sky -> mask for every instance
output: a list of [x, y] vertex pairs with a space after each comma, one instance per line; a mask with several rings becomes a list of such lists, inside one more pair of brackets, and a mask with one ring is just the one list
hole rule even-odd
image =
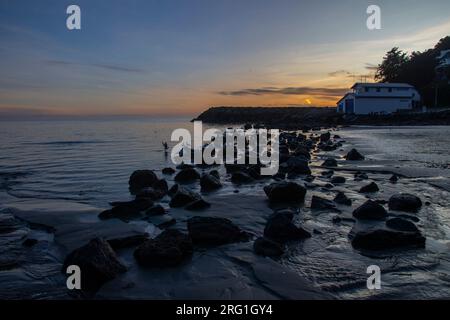
[[[115, 116], [119, 115], [174, 116], [195, 115], [212, 106], [230, 105], [235, 106], [334, 106], [339, 97], [356, 81], [373, 79], [374, 69], [388, 50], [395, 46], [409, 52], [420, 51], [433, 47], [439, 39], [450, 34], [450, 0], [372, 0], [301, 1], [279, 0], [167, 0], [161, 1], [141, 0], [44, 0], [36, 1], [14, 0], [0, 0], [0, 117], [29, 117], [47, 115], [80, 116]], [[73, 3], [81, 8], [81, 30], [68, 30], [66, 26], [66, 9]], [[377, 4], [381, 10], [381, 30], [367, 30], [367, 6]]]

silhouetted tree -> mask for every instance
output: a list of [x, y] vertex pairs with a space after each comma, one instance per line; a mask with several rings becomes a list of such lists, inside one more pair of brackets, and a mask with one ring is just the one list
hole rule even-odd
[[439, 104], [443, 106], [450, 106], [450, 85], [436, 82], [436, 76], [435, 69], [438, 63], [437, 58], [441, 51], [450, 49], [450, 36], [440, 39], [434, 48], [426, 50], [422, 52], [415, 51], [409, 55], [395, 47], [386, 53], [381, 64], [377, 68], [375, 79], [380, 82], [398, 82], [412, 84], [420, 93], [424, 104], [428, 106], [434, 106], [435, 87], [439, 85]]
[[407, 53], [400, 51], [398, 47], [394, 47], [389, 51], [387, 53], [383, 59], [382, 63], [379, 65], [375, 75], [375, 79], [381, 82], [399, 82], [399, 78], [403, 69], [405, 65], [409, 59]]

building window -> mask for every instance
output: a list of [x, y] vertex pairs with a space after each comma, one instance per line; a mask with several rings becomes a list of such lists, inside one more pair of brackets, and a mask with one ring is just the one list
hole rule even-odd
[[392, 92], [392, 88], [388, 88], [388, 91], [391, 92]]
[[364, 88], [365, 92], [369, 92], [369, 88], [367, 87]]
[[376, 92], [380, 92], [381, 90], [381, 88], [376, 88]]

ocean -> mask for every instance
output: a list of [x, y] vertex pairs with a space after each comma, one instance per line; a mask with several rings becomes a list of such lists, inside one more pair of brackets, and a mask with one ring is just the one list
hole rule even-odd
[[[450, 146], [450, 127], [362, 127], [342, 128], [335, 132], [344, 140], [342, 148], [329, 153], [318, 152], [314, 154], [311, 165], [317, 188], [309, 190], [304, 206], [296, 220], [310, 230], [319, 231], [312, 238], [301, 243], [289, 244], [287, 254], [277, 261], [254, 256], [251, 243], [241, 243], [195, 252], [192, 262], [173, 270], [143, 270], [134, 264], [131, 250], [122, 251], [119, 255], [131, 268], [124, 276], [105, 285], [98, 294], [105, 298], [215, 298], [219, 299], [264, 298], [272, 299], [301, 298], [301, 293], [286, 280], [280, 279], [278, 267], [308, 281], [314, 287], [339, 298], [383, 299], [400, 298], [426, 299], [450, 297]], [[162, 120], [20, 121], [0, 122], [0, 212], [31, 215], [36, 219], [79, 214], [89, 223], [98, 223], [96, 213], [108, 208], [111, 201], [133, 199], [128, 190], [128, 180], [131, 173], [138, 169], [152, 169], [161, 177], [163, 167], [172, 167], [169, 153], [164, 152], [162, 142], [167, 141], [171, 147], [177, 142], [170, 142], [171, 132], [177, 128], [193, 128], [188, 120]], [[353, 172], [357, 170], [368, 172], [369, 178], [382, 186], [382, 191], [373, 197], [386, 200], [392, 194], [398, 192], [414, 193], [431, 204], [421, 209], [419, 225], [427, 238], [427, 248], [370, 255], [353, 250], [347, 237], [353, 223], [333, 224], [329, 212], [312, 212], [308, 205], [313, 194], [331, 198], [336, 191], [344, 190], [354, 202], [353, 208], [367, 199], [358, 192], [359, 182], [353, 181]], [[65, 229], [50, 236], [41, 231], [30, 231], [44, 243], [35, 247], [10, 268], [0, 268], [0, 297], [9, 299], [19, 296], [48, 299], [66, 297], [60, 266], [68, 248], [77, 243]], [[228, 218], [256, 236], [261, 235], [266, 220], [272, 211], [268, 205], [262, 188], [268, 181], [259, 181], [249, 185], [235, 186], [223, 168], [218, 168], [225, 187], [214, 194], [204, 196], [213, 206], [203, 214]], [[329, 155], [338, 158], [341, 164], [339, 174], [347, 178], [348, 184], [330, 191], [322, 187], [328, 182], [321, 175], [320, 162]], [[366, 287], [366, 267], [372, 264], [379, 264], [383, 272], [381, 291], [369, 291]], [[354, 146], [368, 159], [352, 168], [342, 160], [342, 155]], [[185, 230], [185, 220], [195, 214], [179, 209], [170, 209], [170, 213], [177, 221], [176, 227]], [[402, 176], [396, 185], [387, 182], [393, 171]], [[39, 254], [47, 257], [38, 267], [34, 261]], [[151, 226], [144, 226], [150, 234], [159, 232]], [[174, 177], [164, 176], [171, 187]], [[60, 223], [75, 224], [70, 217]], [[192, 185], [192, 190], [199, 192], [199, 185]], [[0, 253], [7, 256], [11, 258], [3, 249]], [[162, 200], [163, 205], [167, 207], [167, 200]], [[39, 272], [46, 276], [36, 276]]]

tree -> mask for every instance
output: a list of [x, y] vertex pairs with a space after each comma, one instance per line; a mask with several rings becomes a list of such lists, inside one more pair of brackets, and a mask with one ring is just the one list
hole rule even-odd
[[422, 52], [412, 52], [409, 56], [404, 52], [395, 47], [386, 53], [381, 64], [379, 64], [376, 72], [375, 79], [380, 82], [394, 82], [407, 83], [414, 86], [418, 90], [421, 95], [422, 101], [426, 106], [434, 106], [436, 85], [439, 87], [439, 95], [438, 104], [442, 106], [450, 106], [450, 84], [441, 84], [437, 82], [436, 75], [436, 67], [438, 63], [437, 58], [441, 51], [450, 49], [450, 36], [447, 37], [440, 39], [438, 43], [431, 49], [426, 50]]
[[409, 60], [408, 54], [402, 51], [397, 47], [393, 47], [384, 57], [382, 63], [378, 67], [375, 75], [375, 79], [380, 82], [402, 82], [400, 78], [403, 69], [405, 65]]

